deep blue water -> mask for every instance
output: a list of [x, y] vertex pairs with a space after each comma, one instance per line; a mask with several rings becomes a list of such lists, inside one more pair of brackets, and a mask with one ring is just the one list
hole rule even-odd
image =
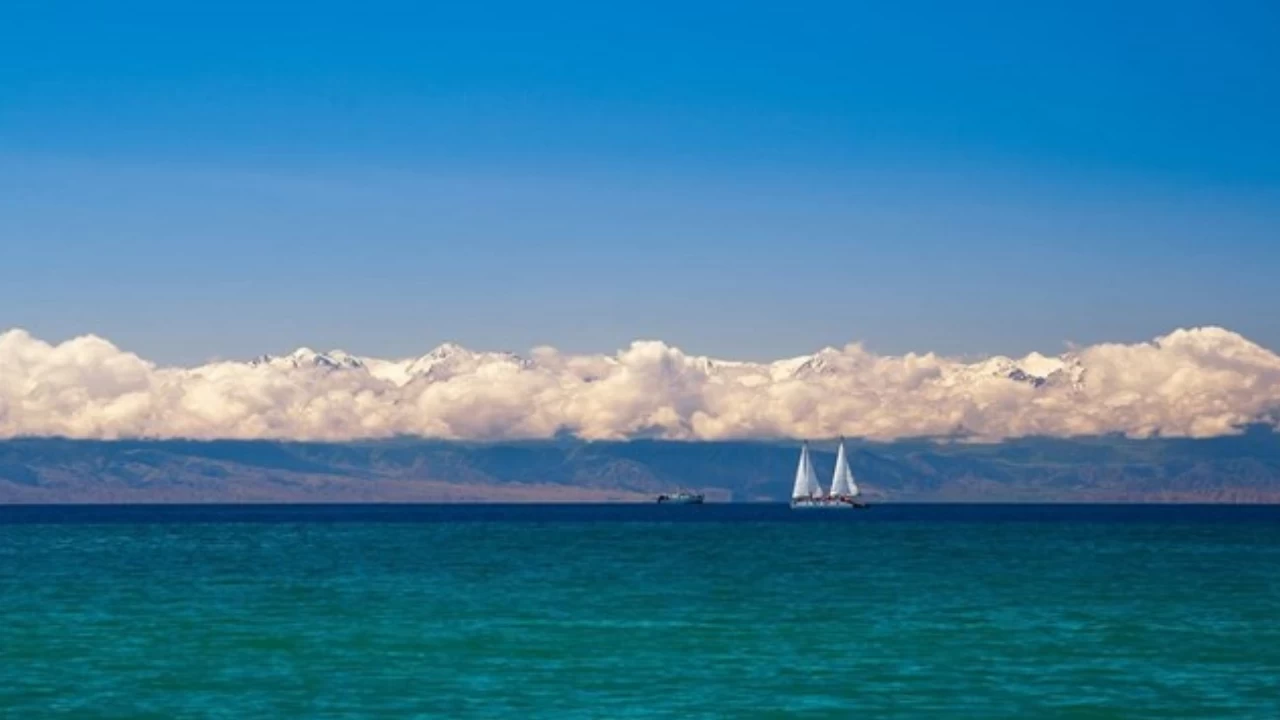
[[263, 717], [620, 718], [930, 717], [935, 718], [1277, 718], [1280, 708], [1280, 508], [1253, 506], [1076, 506], [882, 505], [863, 512], [793, 512], [782, 505], [699, 506], [120, 506], [0, 507], [0, 717], [227, 718]]

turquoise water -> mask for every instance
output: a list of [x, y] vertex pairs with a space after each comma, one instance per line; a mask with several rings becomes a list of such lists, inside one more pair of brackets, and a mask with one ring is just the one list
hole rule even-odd
[[840, 718], [1277, 718], [1280, 707], [1280, 509], [1146, 509], [880, 508], [802, 523], [783, 507], [361, 510], [92, 510], [64, 515], [5, 508], [0, 525], [0, 716], [103, 718], [393, 717], [456, 718]]

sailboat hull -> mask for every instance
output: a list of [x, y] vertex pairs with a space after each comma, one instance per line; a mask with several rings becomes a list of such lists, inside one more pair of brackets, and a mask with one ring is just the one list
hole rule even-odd
[[867, 509], [867, 504], [859, 500], [833, 499], [820, 499], [796, 498], [791, 501], [791, 510], [842, 510]]

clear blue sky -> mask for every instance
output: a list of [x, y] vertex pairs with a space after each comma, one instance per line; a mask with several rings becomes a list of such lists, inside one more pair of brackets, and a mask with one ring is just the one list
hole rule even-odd
[[1273, 2], [867, 3], [274, 3], [210, 2], [202, 12], [175, 10], [184, 3], [11, 1], [0, 7], [0, 327], [22, 326], [51, 341], [93, 331], [158, 361], [183, 363], [311, 346], [382, 355], [415, 355], [444, 340], [518, 350], [545, 343], [576, 351], [608, 351], [638, 337], [658, 337], [699, 353], [751, 358], [781, 357], [858, 339], [884, 352], [1017, 353], [1097, 340], [1141, 340], [1182, 325], [1218, 323], [1280, 348], [1280, 6]]

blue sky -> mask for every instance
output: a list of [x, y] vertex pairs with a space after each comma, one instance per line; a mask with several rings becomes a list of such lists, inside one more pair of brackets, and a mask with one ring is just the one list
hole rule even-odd
[[1274, 3], [988, 3], [478, 4], [465, 8], [409, 3], [221, 3], [203, 12], [175, 10], [173, 3], [8, 2], [0, 12], [0, 327], [22, 326], [51, 341], [93, 331], [159, 362], [188, 362], [313, 346], [381, 355], [415, 355], [446, 339], [483, 348], [611, 350], [639, 337], [661, 338], [694, 352], [745, 358], [775, 358], [857, 339], [882, 352], [925, 350], [970, 354], [1061, 350], [1066, 342], [1145, 339], [1179, 326], [1218, 323], [1280, 348], [1280, 282], [1280, 11]]

